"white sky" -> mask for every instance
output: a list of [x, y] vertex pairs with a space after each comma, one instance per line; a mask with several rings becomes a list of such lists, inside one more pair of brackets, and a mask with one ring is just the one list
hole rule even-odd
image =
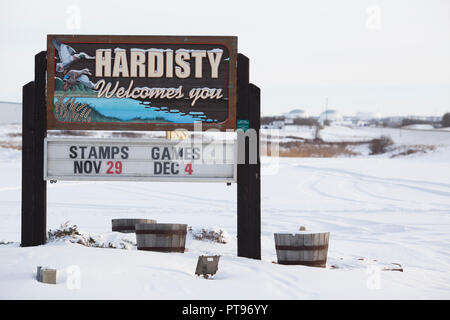
[[[0, 101], [21, 101], [21, 86], [33, 79], [34, 54], [46, 48], [46, 34], [106, 34], [181, 35], [237, 35], [239, 52], [249, 56], [251, 65], [251, 81], [261, 88], [263, 114], [278, 114], [296, 108], [304, 109], [314, 115], [323, 111], [328, 96], [329, 106], [349, 115], [362, 111], [375, 111], [385, 115], [441, 115], [450, 110], [450, 0], [370, 0], [248, 1], [242, 0], [138, 1], [92, 0], [24, 1], [17, 0], [0, 2], [0, 72]], [[80, 9], [80, 27], [74, 29], [69, 20], [71, 5]]]

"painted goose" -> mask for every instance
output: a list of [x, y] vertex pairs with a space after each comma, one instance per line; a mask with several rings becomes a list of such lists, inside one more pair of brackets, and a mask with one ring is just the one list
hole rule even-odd
[[79, 82], [89, 89], [93, 89], [95, 88], [95, 84], [89, 79], [88, 75], [92, 76], [91, 71], [90, 73], [89, 69], [85, 68], [86, 69], [78, 70], [71, 70], [66, 73], [63, 79], [64, 83], [63, 87], [64, 91], [66, 91], [70, 88], [72, 88]]
[[73, 64], [82, 59], [94, 59], [84, 52], [78, 53], [70, 46], [62, 43], [58, 40], [54, 38], [52, 41], [53, 45], [58, 52], [58, 55], [60, 62], [56, 64], [56, 72], [63, 72], [69, 68]]

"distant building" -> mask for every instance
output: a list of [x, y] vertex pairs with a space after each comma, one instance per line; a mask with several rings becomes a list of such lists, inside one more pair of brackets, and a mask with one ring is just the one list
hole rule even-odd
[[366, 121], [377, 120], [381, 119], [381, 115], [379, 113], [371, 112], [358, 112], [355, 117], [356, 119], [357, 120], [362, 121]]
[[319, 115], [318, 121], [322, 125], [326, 122], [324, 121], [328, 121], [330, 123], [337, 122], [341, 122], [343, 121], [343, 117], [338, 111], [334, 110], [327, 110], [323, 112]]
[[8, 102], [4, 102], [0, 101], [0, 110], [2, 114], [0, 118], [0, 124], [17, 124], [22, 122], [22, 104], [20, 103]]
[[283, 129], [285, 125], [285, 122], [283, 121], [274, 121], [271, 123], [271, 127], [274, 129]]
[[379, 113], [371, 112], [359, 112], [353, 117], [351, 117], [351, 121], [353, 125], [360, 126], [375, 126], [381, 120], [381, 116]]
[[286, 124], [291, 124], [293, 123], [295, 119], [299, 119], [300, 118], [302, 119], [309, 118], [309, 115], [304, 110], [298, 109], [294, 109], [288, 113], [284, 114]]
[[285, 122], [281, 120], [276, 120], [274, 121], [273, 121], [269, 124], [267, 124], [261, 125], [261, 128], [264, 129], [283, 129], [285, 126]]

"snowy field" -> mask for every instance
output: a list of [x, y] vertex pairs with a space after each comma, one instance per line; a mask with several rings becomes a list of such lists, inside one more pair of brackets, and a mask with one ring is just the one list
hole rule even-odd
[[[342, 135], [372, 137], [387, 133], [399, 144], [431, 144], [440, 146], [434, 152], [403, 157], [364, 156], [348, 158], [279, 158], [276, 172], [263, 171], [262, 182], [262, 262], [236, 257], [236, 185], [195, 183], [95, 182], [60, 182], [48, 185], [47, 226], [52, 229], [69, 220], [83, 231], [104, 239], [116, 240], [124, 238], [135, 242], [134, 235], [125, 236], [111, 232], [111, 218], [150, 218], [162, 223], [185, 223], [197, 230], [204, 228], [221, 228], [229, 234], [226, 244], [195, 240], [189, 235], [186, 245], [188, 251], [184, 253], [161, 253], [114, 249], [92, 248], [65, 242], [55, 242], [32, 248], [20, 248], [21, 153], [12, 149], [0, 148], [0, 241], [13, 243], [0, 245], [0, 299], [220, 299], [449, 299], [450, 292], [450, 132], [437, 132], [368, 128], [351, 129], [329, 128], [329, 139], [340, 140]], [[327, 268], [277, 265], [273, 232], [296, 232], [301, 225], [312, 231], [327, 231], [331, 232]], [[194, 275], [197, 257], [202, 254], [220, 254], [219, 272], [215, 277], [207, 280]], [[53, 266], [60, 271], [58, 285], [46, 285], [33, 280], [37, 265]], [[75, 265], [81, 272], [80, 289], [68, 288], [66, 271], [73, 270]], [[399, 263], [404, 272], [388, 270], [398, 268]]]

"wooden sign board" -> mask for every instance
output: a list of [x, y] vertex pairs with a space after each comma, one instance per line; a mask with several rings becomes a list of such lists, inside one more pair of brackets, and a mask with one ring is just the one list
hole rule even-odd
[[106, 36], [84, 35], [47, 35], [47, 130], [128, 130], [167, 131], [179, 128], [194, 130], [194, 122], [202, 122], [203, 131], [212, 128], [221, 130], [236, 129], [236, 81], [237, 37], [185, 36]]
[[45, 138], [44, 147], [44, 180], [94, 180], [113, 181], [117, 180], [128, 181], [169, 181], [192, 182], [236, 182], [237, 167], [236, 162], [236, 151], [237, 145], [235, 140], [216, 141], [207, 143], [198, 142], [191, 140], [176, 141], [162, 140], [90, 139]]

